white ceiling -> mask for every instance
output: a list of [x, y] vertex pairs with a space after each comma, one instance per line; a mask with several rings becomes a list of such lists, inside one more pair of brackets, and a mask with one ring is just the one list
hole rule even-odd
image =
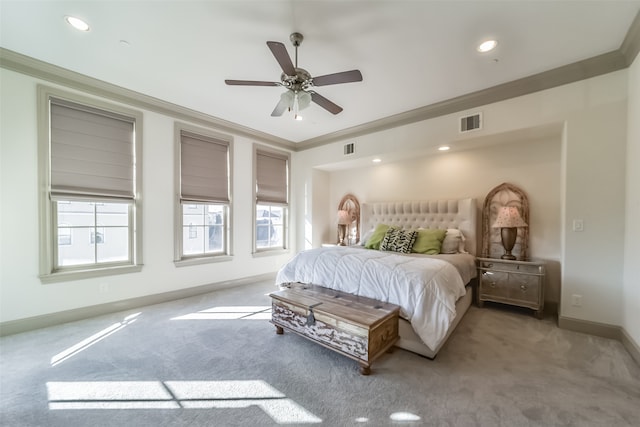
[[[271, 1], [115, 1], [111, 0], [59, 1], [0, 1], [1, 47], [89, 76], [293, 142], [300, 142], [473, 92], [619, 49], [640, 7], [640, 1], [527, 1], [521, 0], [477, 1]], [[303, 111], [304, 121], [297, 122], [287, 113], [277, 119], [269, 116], [284, 89], [277, 87], [245, 87], [224, 85], [224, 79], [279, 81], [281, 69], [266, 45], [267, 40], [284, 42], [294, 56], [288, 35], [297, 30], [306, 37], [298, 51], [298, 65], [316, 76], [354, 69], [362, 70], [363, 82], [321, 87], [316, 91], [344, 108], [336, 117], [315, 104]], [[63, 19], [66, 14], [81, 17], [91, 25], [91, 31], [82, 33], [70, 27]], [[497, 49], [487, 55], [476, 52], [477, 43], [491, 37], [500, 41]]]

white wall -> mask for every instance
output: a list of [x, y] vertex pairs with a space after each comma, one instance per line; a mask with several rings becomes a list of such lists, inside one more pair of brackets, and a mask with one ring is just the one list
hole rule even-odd
[[625, 240], [624, 285], [623, 293], [624, 307], [624, 316], [622, 325], [635, 342], [640, 345], [640, 211], [640, 123], [638, 119], [640, 115], [640, 56], [637, 56], [629, 71], [628, 131], [627, 153], [626, 200], [626, 221]]
[[[560, 316], [614, 325], [621, 325], [624, 222], [627, 78], [627, 70], [613, 73], [481, 107], [468, 112], [483, 111], [484, 126], [481, 131], [462, 136], [457, 133], [457, 120], [465, 111], [355, 138], [357, 153], [344, 163], [354, 168], [361, 159], [368, 166], [372, 157], [390, 158], [400, 162], [376, 169], [369, 167], [362, 172], [339, 172], [343, 144], [354, 140], [347, 140], [297, 153], [296, 160], [299, 169], [316, 168], [331, 170], [333, 191], [323, 205], [329, 207], [322, 216], [312, 218], [314, 227], [333, 228], [330, 218], [344, 192], [352, 192], [365, 201], [388, 199], [459, 197], [470, 195], [482, 199], [495, 186], [505, 181], [519, 185], [532, 196], [532, 255], [552, 260], [558, 259], [560, 264], [552, 274], [560, 278], [561, 290], [551, 285], [549, 297], [560, 301]], [[573, 218], [584, 219], [585, 231], [579, 234], [571, 230]], [[454, 152], [440, 156], [435, 147], [443, 143], [454, 145]], [[572, 294], [582, 294], [583, 307], [572, 307], [569, 302]], [[538, 140], [540, 152], [527, 142], [532, 134]], [[422, 191], [413, 184], [416, 180], [426, 189]], [[488, 148], [465, 151], [474, 145]], [[514, 146], [502, 152], [503, 144]], [[309, 176], [298, 176], [293, 179], [306, 180]], [[442, 175], [448, 176], [450, 180], [439, 180]], [[347, 184], [342, 184], [342, 177], [347, 178]], [[323, 242], [313, 241], [315, 247]], [[520, 159], [513, 167], [513, 159]], [[442, 156], [436, 159], [425, 157]]]
[[176, 268], [173, 263], [174, 161], [174, 118], [143, 110], [143, 233], [144, 267], [140, 273], [128, 274], [58, 283], [42, 284], [38, 277], [38, 212], [36, 84], [40, 82], [36, 79], [0, 68], [0, 84], [2, 91], [0, 117], [0, 165], [1, 200], [0, 215], [0, 321], [5, 322], [77, 308], [232, 280], [275, 272], [291, 255], [252, 257], [252, 173], [252, 140], [234, 135], [233, 194], [234, 254], [233, 261]]
[[[530, 256], [549, 261], [549, 277], [544, 298], [548, 301], [559, 302], [559, 274], [561, 217], [560, 212], [560, 159], [561, 139], [559, 135], [540, 139], [519, 139], [514, 135], [513, 143], [487, 146], [483, 148], [449, 152], [402, 161], [383, 163], [369, 167], [331, 173], [331, 200], [339, 200], [345, 193], [353, 192], [361, 202], [369, 202], [391, 200], [419, 200], [474, 197], [477, 202], [479, 219], [486, 194], [493, 188], [505, 182], [517, 185], [526, 192], [530, 202]], [[332, 206], [329, 215], [333, 214], [337, 206]]]

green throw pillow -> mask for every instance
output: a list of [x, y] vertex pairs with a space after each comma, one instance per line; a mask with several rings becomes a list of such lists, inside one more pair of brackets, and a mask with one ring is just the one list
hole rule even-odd
[[374, 249], [378, 250], [381, 242], [384, 237], [386, 232], [390, 228], [391, 227], [385, 224], [379, 224], [375, 229], [373, 233], [366, 243], [364, 248], [370, 249]]
[[441, 249], [442, 243], [448, 230], [440, 229], [417, 229], [418, 235], [412, 249], [412, 252], [426, 254], [430, 255], [439, 254]]

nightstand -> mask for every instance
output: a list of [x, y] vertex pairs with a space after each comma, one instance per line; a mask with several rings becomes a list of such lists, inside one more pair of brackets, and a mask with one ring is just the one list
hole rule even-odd
[[478, 304], [481, 308], [485, 301], [490, 301], [533, 309], [537, 318], [542, 318], [544, 303], [544, 287], [545, 267], [543, 262], [532, 260], [506, 260], [498, 258], [485, 258], [479, 257], [478, 262], [479, 283]]

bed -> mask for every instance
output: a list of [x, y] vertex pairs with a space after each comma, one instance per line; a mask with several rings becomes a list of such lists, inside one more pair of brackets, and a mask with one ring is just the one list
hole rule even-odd
[[367, 249], [362, 245], [315, 248], [298, 253], [278, 271], [276, 282], [278, 286], [293, 282], [309, 283], [396, 304], [401, 307], [399, 330], [400, 338], [396, 346], [433, 359], [460, 321], [472, 302], [472, 282], [476, 277], [475, 255], [477, 244], [477, 211], [475, 199], [420, 201], [363, 203], [361, 207], [361, 228], [364, 240], [381, 224], [404, 230], [433, 229], [449, 230], [450, 237], [457, 229], [464, 237], [464, 241], [457, 240], [455, 253], [433, 255], [415, 254], [403, 254], [395, 252]]

